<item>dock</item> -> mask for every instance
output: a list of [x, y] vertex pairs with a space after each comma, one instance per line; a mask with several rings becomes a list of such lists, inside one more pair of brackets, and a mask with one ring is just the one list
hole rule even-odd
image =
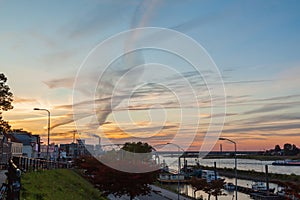
[[177, 184], [178, 182], [179, 181], [181, 183], [186, 183], [186, 184], [190, 181], [185, 179], [183, 180], [179, 179], [179, 180], [174, 180], [176, 179], [172, 180], [160, 179], [158, 178], [157, 180], [161, 183], [166, 183], [173, 184], [171, 183]]
[[268, 192], [262, 192], [256, 191], [251, 188], [241, 186], [237, 186], [237, 190], [240, 192], [247, 194], [248, 194], [253, 198], [257, 200], [278, 200], [282, 199], [278, 195], [271, 192], [267, 193]]
[[280, 200], [283, 198], [277, 195], [272, 193], [268, 194], [266, 193], [257, 192], [253, 193], [250, 193], [250, 196], [256, 200]]

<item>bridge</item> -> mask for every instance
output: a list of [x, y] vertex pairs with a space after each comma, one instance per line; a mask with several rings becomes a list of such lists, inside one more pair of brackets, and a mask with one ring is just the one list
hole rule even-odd
[[[228, 156], [233, 155], [236, 153], [233, 151], [212, 151], [208, 152], [190, 151], [183, 151], [185, 152], [179, 151], [157, 151], [157, 154], [162, 155], [173, 157], [178, 157], [179, 154], [181, 156], [179, 157], [191, 158], [204, 157], [204, 156], [208, 157], [223, 156]], [[237, 155], [261, 155], [265, 152], [263, 151], [236, 151]]]

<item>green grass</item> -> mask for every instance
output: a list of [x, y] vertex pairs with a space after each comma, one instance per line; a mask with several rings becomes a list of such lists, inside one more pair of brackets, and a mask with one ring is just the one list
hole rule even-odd
[[22, 179], [21, 200], [84, 200], [98, 200], [105, 199], [98, 190], [93, 187], [94, 186], [74, 171], [67, 169], [58, 169], [56, 170], [40, 171], [23, 174]]

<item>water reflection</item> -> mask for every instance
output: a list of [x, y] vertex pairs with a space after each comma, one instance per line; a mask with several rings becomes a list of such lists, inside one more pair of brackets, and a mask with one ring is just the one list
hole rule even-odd
[[[300, 167], [284, 166], [273, 166], [270, 164], [274, 161], [262, 161], [247, 159], [238, 159], [238, 169], [243, 170], [254, 170], [260, 172], [264, 172], [264, 166], [269, 164], [269, 172], [272, 173], [285, 174], [289, 174], [293, 173], [299, 175], [300, 175]], [[218, 168], [234, 168], [234, 159], [203, 159], [198, 161], [201, 163], [199, 164], [209, 166], [214, 166], [214, 162], [216, 162]], [[160, 159], [164, 159], [166, 163], [170, 169], [178, 169], [178, 158], [174, 157], [164, 157]], [[190, 185], [181, 185], [180, 192], [194, 198], [194, 191]], [[234, 195], [234, 191], [230, 192], [224, 190], [225, 196], [218, 196], [218, 200], [230, 200], [235, 199]], [[251, 187], [253, 183], [251, 180], [246, 180], [238, 179], [238, 185], [240, 186], [252, 188]], [[202, 191], [197, 191], [195, 194], [197, 199], [201, 197], [204, 199], [208, 199], [208, 194]], [[238, 200], [248, 200], [252, 199], [249, 195], [239, 192], [238, 193]], [[187, 158], [188, 165], [196, 165], [196, 160], [193, 158]], [[234, 178], [223, 177], [226, 182], [234, 183]], [[270, 188], [275, 188], [275, 192], [279, 191], [278, 190], [278, 186], [276, 184], [270, 183]], [[173, 185], [174, 189], [177, 190], [177, 186]], [[211, 199], [215, 199], [215, 197], [211, 195]]]
[[[194, 196], [194, 192], [193, 188], [189, 185], [185, 184], [187, 185], [181, 185], [180, 189], [180, 193], [197, 199], [201, 199], [201, 197], [205, 200], [209, 199], [208, 198], [208, 194], [200, 190], [195, 193], [196, 197]], [[234, 197], [235, 194], [234, 191], [231, 192], [224, 190], [225, 196], [218, 196], [218, 200], [232, 200], [236, 199]], [[252, 199], [249, 195], [239, 192], [238, 193], [238, 199], [241, 200], [248, 200]], [[175, 190], [177, 190], [177, 186], [175, 185], [170, 185], [171, 188]], [[211, 196], [210, 200], [214, 200], [216, 198], [213, 196]]]
[[[225, 196], [218, 196], [218, 200], [231, 200], [235, 199], [234, 196], [235, 195], [234, 191], [230, 192], [224, 190]], [[186, 185], [182, 187], [181, 193], [183, 193], [191, 197], [194, 197], [194, 190], [192, 189], [190, 185]], [[200, 199], [201, 196], [204, 199], [208, 199], [208, 194], [202, 191], [198, 191], [195, 193], [196, 195], [196, 199]], [[251, 199], [249, 195], [238, 192], [238, 199], [241, 200], [247, 200]], [[213, 197], [212, 195], [210, 199], [215, 199], [214, 195]]]
[[[191, 185], [185, 184], [181, 184], [180, 190], [180, 194], [181, 193], [194, 198], [195, 197], [194, 194], [195, 194], [197, 199], [200, 199], [201, 196], [204, 199], [208, 199], [208, 194], [201, 190], [194, 193], [194, 191]], [[233, 191], [228, 191], [224, 190], [223, 192], [227, 195], [223, 196], [218, 196], [218, 200], [232, 200], [236, 198], [234, 198], [235, 192]], [[238, 179], [238, 185], [251, 188], [252, 182], [252, 181], [240, 179]], [[253, 199], [250, 197], [250, 195], [239, 192], [238, 193], [238, 199], [241, 200], [249, 200]], [[234, 183], [234, 179], [225, 177], [221, 177], [224, 178], [226, 182], [229, 182]], [[279, 187], [275, 184], [270, 183], [270, 188], [275, 188], [275, 193]], [[177, 190], [177, 185], [175, 184], [169, 185], [172, 189]], [[215, 197], [213, 196], [211, 196], [211, 200], [215, 199]]]

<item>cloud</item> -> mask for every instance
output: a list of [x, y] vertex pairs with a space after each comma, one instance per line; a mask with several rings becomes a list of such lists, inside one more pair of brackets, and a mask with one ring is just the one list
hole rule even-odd
[[57, 47], [57, 41], [46, 35], [36, 31], [32, 31], [28, 34], [36, 41], [37, 40], [41, 42], [45, 47], [50, 48], [52, 49]]
[[234, 84], [247, 84], [256, 83], [254, 84], [259, 83], [271, 82], [274, 80], [270, 80], [264, 79], [266, 80], [248, 80], [232, 81], [226, 81], [225, 79], [224, 83], [225, 85]]
[[232, 121], [236, 124], [240, 124], [247, 125], [256, 124], [256, 125], [260, 124], [264, 124], [269, 123], [269, 124], [281, 122], [281, 123], [286, 122], [290, 122], [300, 120], [300, 117], [298, 113], [286, 113], [282, 114], [268, 114], [270, 115], [257, 116], [250, 118], [239, 120]]
[[300, 137], [300, 136], [299, 132], [289, 133], [284, 133], [284, 134], [276, 132], [271, 132], [273, 133], [261, 133], [262, 136], [271, 137], [283, 137], [281, 136], [288, 137]]
[[[138, 3], [132, 2], [126, 2], [119, 0], [113, 2], [111, 1], [103, 1], [99, 4], [94, 6], [93, 8], [82, 14], [69, 23], [69, 25], [65, 26], [62, 30], [62, 32], [68, 32], [71, 39], [76, 39], [89, 36], [98, 32], [102, 32], [102, 36], [106, 30], [113, 26], [117, 24], [126, 22], [128, 19], [128, 24], [130, 17], [131, 13], [128, 13], [128, 9], [124, 9], [124, 4], [132, 4], [133, 7], [138, 5]], [[117, 15], [112, 15], [113, 12]], [[106, 4], [109, 2], [110, 5]]]
[[56, 79], [45, 81], [44, 82], [48, 87], [52, 89], [55, 88], [69, 88], [69, 89], [73, 88], [74, 79], [76, 78], [73, 77], [69, 77], [65, 78], [62, 78]]
[[285, 109], [293, 107], [293, 106], [288, 104], [282, 103], [278, 104], [274, 104], [266, 105], [260, 108], [248, 111], [243, 113], [244, 115], [253, 114], [257, 114], [261, 113], [272, 112], [280, 110], [285, 110]]
[[292, 129], [300, 129], [300, 124], [296, 123], [290, 123], [288, 124], [274, 124], [268, 125], [252, 126], [233, 128], [228, 128], [223, 130], [222, 132], [224, 133], [228, 133], [237, 134], [235, 133], [242, 134], [246, 134], [250, 132], [261, 131], [284, 131]]
[[149, 132], [147, 133], [151, 132], [150, 133], [152, 132], [163, 131], [170, 129], [177, 129], [178, 127], [178, 125], [165, 125], [161, 126], [149, 126], [139, 127], [124, 129], [125, 132], [132, 133], [142, 133], [140, 134], [147, 132], [145, 133]]
[[[87, 100], [79, 102], [72, 104], [59, 105], [54, 107], [56, 109], [70, 109], [76, 107], [74, 108], [83, 109], [87, 107], [87, 106], [92, 104], [99, 103], [99, 104], [102, 103], [110, 102], [111, 101], [111, 97], [103, 97], [105, 98], [100, 98], [92, 100]], [[126, 96], [129, 96], [127, 95], [122, 95], [124, 96], [120, 95], [122, 96], [114, 96], [114, 98], [118, 98], [122, 99]]]
[[217, 113], [213, 114], [212, 115], [210, 114], [206, 114], [199, 116], [204, 119], [219, 118], [217, 117], [235, 116], [239, 114], [237, 113]]
[[300, 83], [300, 76], [299, 78], [300, 70], [300, 64], [299, 64], [295, 67], [285, 68], [284, 71], [280, 72], [277, 77], [278, 78], [276, 82], [276, 88], [281, 89], [294, 89], [292, 88], [298, 89], [298, 87]]
[[[277, 105], [291, 106], [289, 107], [291, 107], [299, 105], [300, 101], [299, 100], [300, 95], [298, 94], [294, 94], [296, 95], [290, 95], [278, 96], [267, 98], [255, 98], [251, 95], [235, 95], [237, 96], [231, 95], [227, 95], [227, 106], [233, 107], [240, 106], [244, 106], [251, 107], [256, 106], [260, 106], [262, 107], [258, 109], [253, 109], [253, 111], [246, 111], [249, 112], [253, 112], [256, 110], [259, 112], [261, 109], [262, 113], [265, 109], [266, 111], [270, 110], [271, 112], [272, 108], [271, 108], [274, 104], [274, 109], [280, 109], [280, 106]], [[266, 104], [263, 106], [260, 105]]]
[[[175, 82], [171, 87], [171, 89], [176, 87], [176, 95], [165, 86], [158, 84], [151, 83], [145, 84], [137, 89], [133, 89], [133, 82], [131, 77], [127, 78], [122, 84], [122, 88], [116, 93], [112, 94], [115, 86], [112, 82], [112, 80], [119, 80], [115, 78], [122, 75], [121, 71], [127, 72], [116, 67], [116, 71], [109, 71], [104, 74], [99, 84], [99, 89], [97, 90], [95, 95], [88, 95], [97, 99], [86, 100], [67, 105], [60, 105], [53, 107], [56, 109], [63, 109], [67, 110], [74, 109], [73, 113], [79, 113], [75, 116], [71, 113], [69, 113], [60, 119], [63, 120], [59, 123], [55, 123], [55, 127], [67, 124], [80, 119], [94, 116], [98, 112], [98, 116], [92, 118], [90, 123], [86, 124], [90, 129], [93, 125], [95, 129], [104, 123], [108, 115], [113, 111], [124, 111], [128, 110], [133, 111], [140, 110], [173, 109], [198, 108], [199, 104], [192, 103], [190, 96], [192, 94], [186, 92], [186, 87], [177, 85], [179, 81]], [[73, 84], [74, 79], [70, 77], [71, 78], [56, 79], [45, 82], [50, 88], [57, 88], [61, 87], [70, 88]], [[201, 107], [204, 108], [205, 106], [209, 107], [211, 102], [210, 98], [207, 99], [207, 103], [205, 97], [209, 94], [205, 95], [202, 91], [201, 96], [196, 97], [201, 103]], [[94, 82], [93, 78], [89, 79], [85, 77], [80, 77], [76, 80], [79, 85], [78, 91], [82, 91], [81, 88], [90, 88], [79, 83], [87, 81]], [[199, 74], [192, 72], [187, 72], [183, 74], [187, 79]], [[168, 76], [163, 81], [168, 84], [176, 79], [172, 76]], [[136, 75], [140, 74], [140, 71], [131, 71], [132, 75]], [[129, 100], [128, 104], [122, 100]], [[208, 70], [206, 74], [212, 74]], [[176, 99], [179, 95], [182, 99]], [[199, 91], [196, 87], [192, 89]], [[217, 98], [213, 100], [218, 100]]]
[[[75, 21], [75, 20], [70, 23], [74, 25], [69, 25], [69, 27], [65, 27], [63, 30], [65, 33], [65, 30], [69, 29], [70, 35], [69, 33], [69, 37], [75, 39], [81, 37], [87, 36], [91, 34], [94, 34], [95, 32], [100, 30], [105, 27], [109, 27], [111, 25], [115, 22], [116, 22], [116, 18], [112, 18], [107, 16], [111, 13], [95, 12], [92, 15], [93, 11], [87, 14], [83, 16], [82, 16]], [[117, 14], [120, 11], [116, 11]]]
[[[51, 129], [53, 129], [63, 125], [69, 124], [74, 122], [73, 114], [69, 113], [67, 114], [66, 114], [62, 116], [58, 117], [58, 119], [54, 120], [51, 124]], [[86, 115], [82, 115], [81, 118], [81, 119], [87, 117]]]
[[[148, 137], [139, 137], [137, 134], [136, 136], [129, 133], [125, 130], [123, 130], [117, 127], [113, 128], [105, 131], [105, 133], [104, 133], [106, 138], [115, 143], [123, 143], [128, 142], [129, 139], [132, 142], [136, 141], [137, 142], [139, 141], [146, 142], [152, 145], [164, 143], [168, 142], [172, 140], [176, 134], [176, 132], [170, 131], [167, 130], [169, 129], [159, 131], [159, 132], [154, 135], [152, 135]], [[167, 127], [171, 129], [173, 128], [169, 127]]]
[[267, 141], [268, 139], [269, 138], [261, 137], [255, 137], [251, 136], [253, 137], [238, 137], [238, 139], [236, 140], [241, 141], [249, 141], [247, 140], [254, 141]]
[[299, 100], [300, 94], [295, 94], [291, 95], [287, 95], [274, 97], [268, 98], [254, 100], [257, 101], [276, 101], [280, 100], [280, 101], [284, 100], [284, 101], [288, 100], [292, 100], [294, 99]]
[[231, 11], [233, 10], [226, 9], [222, 9], [222, 11], [220, 12], [214, 13], [210, 13], [205, 16], [200, 16], [187, 20], [186, 21], [181, 23], [174, 26], [168, 27], [171, 29], [172, 29], [176, 30], [180, 32], [184, 32], [192, 30], [196, 28], [200, 28], [204, 25], [211, 24], [227, 18], [230, 17], [234, 16], [235, 14], [233, 13], [236, 13]]
[[14, 97], [14, 101], [13, 102], [14, 104], [29, 103], [34, 103], [39, 102], [35, 99], [29, 98], [25, 98], [19, 97], [15, 96], [17, 97]]
[[61, 70], [61, 68], [56, 66], [59, 66], [63, 64], [66, 65], [67, 61], [72, 59], [72, 58], [76, 56], [77, 51], [74, 49], [71, 50], [69, 49], [65, 50], [53, 50], [49, 53], [42, 55], [41, 60], [48, 66], [52, 66], [53, 69], [57, 69]]

